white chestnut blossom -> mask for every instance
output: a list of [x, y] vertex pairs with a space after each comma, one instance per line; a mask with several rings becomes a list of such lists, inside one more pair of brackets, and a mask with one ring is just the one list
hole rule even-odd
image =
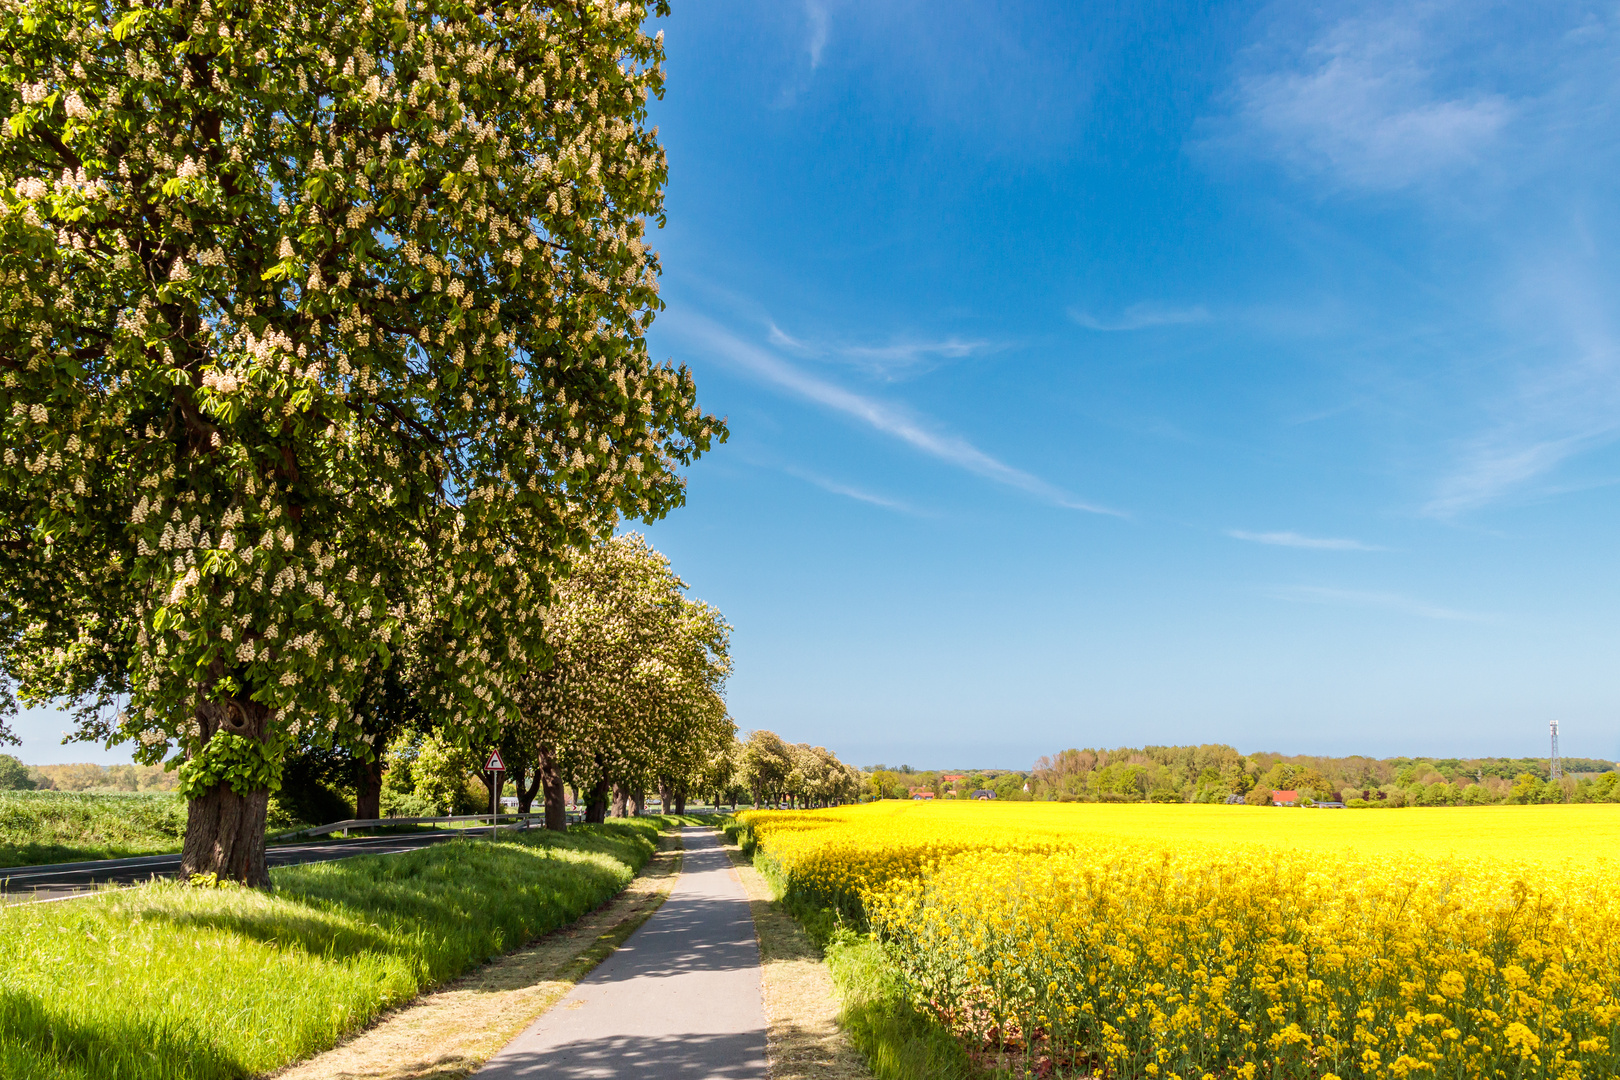
[[509, 688], [520, 713], [509, 725], [509, 741], [531, 757], [549, 757], [563, 776], [583, 792], [643, 791], [667, 782], [695, 787], [698, 772], [736, 733], [723, 699], [724, 685], [730, 673], [729, 627], [716, 609], [685, 596], [686, 584], [672, 571], [667, 558], [649, 546], [640, 534], [627, 534], [602, 543], [577, 556], [542, 617], [552, 661], [522, 671]]
[[[476, 733], [512, 714], [511, 677], [547, 655], [539, 610], [568, 551], [608, 535], [624, 516], [655, 518], [683, 501], [682, 466], [726, 434], [722, 422], [695, 411], [690, 373], [650, 359], [643, 334], [660, 307], [646, 223], [661, 218], [666, 165], [644, 106], [663, 86], [661, 41], [641, 32], [646, 6], [588, 1], [471, 7], [451, 0], [398, 0], [389, 6], [264, 4], [258, 0], [185, 0], [142, 8], [124, 0], [33, 0], [0, 8], [8, 49], [0, 61], [0, 377], [0, 657], [26, 699], [67, 698], [84, 705], [80, 737], [134, 742], [138, 758], [227, 762], [223, 776], [260, 804], [294, 735], [361, 745], [349, 707], [371, 665], [385, 663], [403, 640], [405, 612], [438, 628], [436, 699], [446, 721]], [[95, 706], [119, 701], [126, 720]]]

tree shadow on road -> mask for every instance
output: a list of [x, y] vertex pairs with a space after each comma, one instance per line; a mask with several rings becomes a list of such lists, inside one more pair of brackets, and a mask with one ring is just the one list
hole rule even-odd
[[485, 1080], [513, 1080], [541, 1076], [549, 1080], [598, 1080], [604, 1078], [635, 1077], [639, 1080], [759, 1080], [766, 1072], [765, 1033], [761, 1030], [741, 1033], [684, 1035], [663, 1037], [623, 1036], [571, 1042], [535, 1051], [502, 1052], [477, 1075]]

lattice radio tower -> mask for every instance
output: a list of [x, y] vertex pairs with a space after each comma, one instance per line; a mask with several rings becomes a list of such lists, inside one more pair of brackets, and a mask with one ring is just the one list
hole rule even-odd
[[1563, 774], [1558, 742], [1558, 721], [1555, 719], [1550, 722], [1551, 742], [1550, 773], [1552, 779], [1560, 779]]

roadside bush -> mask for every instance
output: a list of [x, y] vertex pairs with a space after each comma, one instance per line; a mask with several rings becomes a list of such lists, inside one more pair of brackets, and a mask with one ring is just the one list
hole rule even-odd
[[384, 787], [381, 796], [381, 811], [384, 817], [428, 817], [439, 816], [439, 809], [432, 804], [409, 791], [401, 792]]
[[309, 825], [321, 825], [353, 817], [353, 803], [311, 769], [298, 767], [300, 762], [294, 759], [284, 771], [281, 789], [271, 794], [268, 825], [270, 831], [283, 831]]
[[32, 790], [37, 786], [30, 777], [28, 768], [17, 758], [11, 755], [0, 754], [0, 791], [23, 790]]

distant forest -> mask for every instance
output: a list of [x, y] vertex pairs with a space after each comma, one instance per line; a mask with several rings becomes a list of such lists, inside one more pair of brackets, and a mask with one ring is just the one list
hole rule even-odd
[[10, 755], [0, 754], [0, 789], [28, 789], [74, 791], [171, 791], [177, 789], [178, 777], [174, 771], [157, 766], [115, 765], [109, 766], [87, 763], [34, 766], [27, 766]]
[[1552, 780], [1548, 758], [1452, 758], [1288, 756], [1274, 753], [1243, 754], [1223, 744], [1197, 746], [1154, 746], [1108, 750], [1070, 749], [1038, 761], [1032, 775], [1030, 797], [1110, 801], [1127, 800], [1222, 802], [1236, 795], [1253, 804], [1267, 804], [1273, 791], [1292, 790], [1311, 800], [1388, 806], [1481, 804], [1507, 802], [1620, 801], [1620, 775], [1614, 762], [1590, 759], [1563, 759], [1563, 778]]
[[1105, 749], [1071, 749], [1039, 759], [1033, 770], [929, 770], [876, 765], [865, 770], [865, 795], [875, 798], [968, 798], [988, 791], [1000, 800], [1226, 802], [1235, 798], [1258, 806], [1271, 802], [1272, 791], [1298, 791], [1303, 798], [1316, 802], [1340, 801], [1353, 806], [1466, 805], [1557, 802], [1620, 802], [1620, 773], [1615, 762], [1581, 758], [1563, 758], [1563, 778], [1554, 781], [1546, 758], [1451, 758], [1290, 756], [1264, 752], [1245, 755], [1225, 744]]

